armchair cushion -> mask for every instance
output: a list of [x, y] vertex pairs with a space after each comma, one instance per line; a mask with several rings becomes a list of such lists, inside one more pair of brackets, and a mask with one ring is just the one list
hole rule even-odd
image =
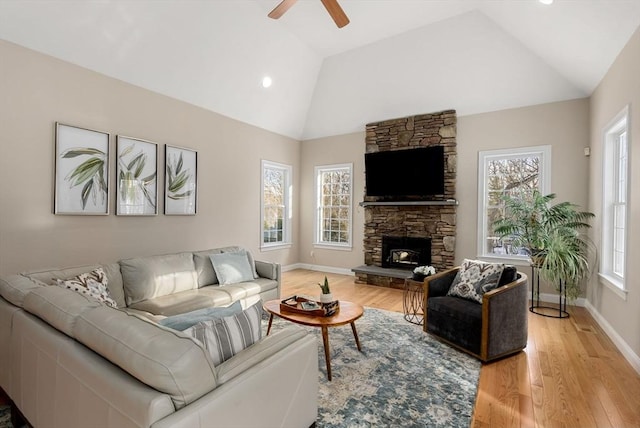
[[498, 286], [500, 280], [504, 269], [504, 264], [500, 263], [488, 263], [476, 260], [465, 259], [447, 294], [449, 296], [455, 296], [474, 301], [478, 303], [482, 303], [482, 296], [487, 292], [494, 289]]
[[482, 305], [470, 300], [449, 296], [428, 298], [428, 310], [429, 332], [435, 334], [440, 337], [452, 339], [455, 338], [456, 343], [476, 354], [480, 354], [482, 322]]

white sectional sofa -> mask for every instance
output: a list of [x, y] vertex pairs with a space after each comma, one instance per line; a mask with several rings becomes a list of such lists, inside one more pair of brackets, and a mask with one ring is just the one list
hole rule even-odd
[[[117, 263], [31, 272], [0, 277], [0, 386], [9, 396], [18, 412], [34, 427], [250, 427], [304, 427], [314, 425], [317, 413], [318, 373], [317, 343], [314, 337], [293, 326], [262, 339], [215, 367], [201, 343], [184, 333], [158, 324], [164, 318], [203, 308], [227, 306], [239, 300], [244, 308], [259, 301], [280, 298], [280, 265], [255, 260], [255, 279], [234, 284], [218, 285], [209, 254], [238, 251], [237, 246], [218, 249], [123, 260]], [[87, 296], [55, 285], [57, 279], [66, 279], [91, 270], [101, 266], [107, 276], [109, 292], [119, 308], [115, 309]]]

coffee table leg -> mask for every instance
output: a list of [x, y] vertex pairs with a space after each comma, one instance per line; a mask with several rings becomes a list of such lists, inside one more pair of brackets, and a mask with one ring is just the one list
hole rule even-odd
[[272, 323], [274, 316], [273, 314], [270, 314], [269, 322], [268, 323], [268, 327], [266, 335], [268, 336], [271, 330], [272, 324]]
[[322, 333], [325, 356], [325, 359], [327, 371], [327, 376], [329, 381], [333, 380], [332, 379], [330, 360], [330, 352], [328, 336], [328, 327], [324, 326], [322, 326]]
[[354, 337], [356, 342], [357, 348], [360, 352], [361, 350], [361, 346], [357, 332], [355, 324], [355, 322], [350, 322], [351, 325]]

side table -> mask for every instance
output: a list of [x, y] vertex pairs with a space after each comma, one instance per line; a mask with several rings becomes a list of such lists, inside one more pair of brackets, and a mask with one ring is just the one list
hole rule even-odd
[[424, 294], [423, 281], [417, 281], [410, 278], [406, 278], [404, 286], [403, 299], [403, 308], [405, 321], [415, 324], [422, 325], [424, 316], [423, 300]]

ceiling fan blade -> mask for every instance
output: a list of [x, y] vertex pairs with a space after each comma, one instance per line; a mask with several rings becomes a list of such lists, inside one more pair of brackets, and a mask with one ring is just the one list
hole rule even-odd
[[326, 9], [338, 27], [339, 28], [346, 26], [350, 22], [347, 16], [341, 7], [336, 0], [321, 0]]
[[277, 19], [281, 17], [292, 5], [296, 3], [297, 0], [282, 0], [281, 3], [276, 6], [267, 16], [273, 19]]

